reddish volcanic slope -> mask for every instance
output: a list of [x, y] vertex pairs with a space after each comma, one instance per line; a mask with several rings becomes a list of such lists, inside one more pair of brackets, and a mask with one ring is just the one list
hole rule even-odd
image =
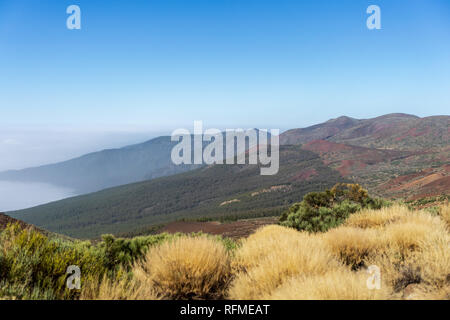
[[339, 171], [342, 176], [348, 177], [364, 186], [377, 195], [392, 198], [402, 198], [415, 199], [446, 194], [450, 194], [450, 177], [449, 152], [448, 148], [444, 148], [439, 151], [424, 150], [410, 151], [401, 151], [361, 147], [321, 140], [314, 140], [303, 145], [302, 148], [319, 154], [325, 164]]
[[355, 147], [343, 144], [322, 140], [314, 140], [310, 142], [309, 142], [301, 147], [304, 149], [312, 151], [318, 153], [323, 154], [333, 152], [347, 152], [359, 147]]
[[448, 166], [450, 162], [450, 116], [437, 116], [422, 118], [412, 115], [396, 113], [369, 119], [355, 119], [347, 117], [341, 117], [307, 128], [290, 130], [280, 135], [280, 144], [300, 144], [302, 149], [311, 151], [318, 154], [325, 164], [337, 170], [341, 175], [361, 184], [377, 195], [388, 197], [419, 197], [433, 195], [450, 194]]
[[450, 186], [450, 165], [445, 165], [438, 168], [428, 168], [418, 172], [406, 175], [405, 174], [380, 185], [378, 189], [393, 197], [401, 196], [409, 199], [414, 200], [426, 197], [437, 196], [445, 194], [449, 194]]
[[333, 166], [336, 169], [344, 176], [348, 176], [353, 174], [355, 170], [360, 170], [365, 168], [369, 165], [373, 165], [382, 162], [405, 158], [413, 154], [410, 152], [367, 148], [342, 144], [321, 140], [314, 140], [302, 146], [302, 149], [308, 150], [319, 154], [323, 160], [325, 164]]

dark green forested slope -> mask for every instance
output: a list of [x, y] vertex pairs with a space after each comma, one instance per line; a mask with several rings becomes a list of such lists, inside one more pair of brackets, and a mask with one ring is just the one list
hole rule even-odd
[[[280, 169], [278, 174], [271, 176], [261, 176], [257, 165], [217, 165], [203, 168], [173, 176], [118, 187], [82, 196], [72, 198], [25, 210], [8, 213], [14, 217], [55, 232], [82, 238], [96, 237], [104, 233], [117, 233], [130, 232], [154, 224], [163, 223], [183, 218], [192, 219], [207, 217], [218, 218], [234, 216], [245, 217], [278, 215], [292, 203], [301, 200], [305, 193], [315, 190], [321, 190], [343, 180], [337, 172], [325, 166], [317, 155], [309, 151], [301, 150], [299, 146], [283, 146], [280, 150]], [[231, 200], [235, 201], [222, 204]]]

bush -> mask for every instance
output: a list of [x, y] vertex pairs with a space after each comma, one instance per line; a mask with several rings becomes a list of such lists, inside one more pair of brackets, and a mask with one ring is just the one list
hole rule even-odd
[[341, 224], [352, 214], [357, 212], [364, 208], [378, 209], [388, 204], [383, 200], [370, 198], [366, 190], [356, 184], [337, 184], [331, 190], [327, 190], [323, 192], [313, 192], [305, 195], [302, 202], [294, 204], [286, 213], [281, 216], [280, 221], [281, 225], [309, 232], [324, 232]]
[[377, 254], [376, 253], [387, 246], [388, 240], [379, 230], [354, 228], [345, 226], [341, 226], [341, 227], [331, 230], [324, 235], [324, 239], [336, 257], [337, 257], [345, 264], [349, 266], [354, 270], [358, 269], [362, 267], [366, 267], [365, 260], [368, 256]]
[[319, 237], [279, 226], [267, 226], [243, 241], [242, 246], [236, 251], [233, 261], [233, 269], [236, 275], [229, 289], [228, 297], [232, 299], [247, 299], [251, 300], [258, 299], [263, 299], [292, 277], [301, 275], [308, 276], [326, 273], [329, 270], [342, 267], [323, 241]]
[[113, 270], [119, 267], [123, 267], [127, 270], [129, 270], [134, 262], [144, 257], [149, 247], [157, 245], [172, 238], [178, 236], [165, 233], [157, 235], [143, 236], [128, 239], [120, 238], [116, 238], [112, 235], [102, 235], [102, 241], [98, 246], [104, 266], [109, 270]]
[[0, 296], [7, 296], [22, 299], [51, 299], [72, 298], [80, 294], [76, 290], [70, 291], [66, 288], [67, 268], [73, 264], [81, 268], [81, 282], [85, 281], [92, 277], [101, 275], [106, 271], [101, 262], [100, 258], [94, 249], [87, 243], [83, 242], [71, 243], [67, 241], [58, 239], [52, 239], [33, 229], [23, 229], [18, 225], [9, 225], [0, 235], [0, 278], [4, 284], [0, 288]]
[[157, 295], [169, 299], [199, 299], [218, 298], [222, 297], [230, 276], [230, 265], [229, 256], [226, 249], [222, 243], [209, 237], [201, 236], [203, 237], [183, 237], [164, 243], [157, 247], [153, 248], [147, 253], [145, 261], [136, 265], [133, 270], [133, 273], [146, 275], [148, 280], [147, 283], [154, 288]]
[[[109, 270], [114, 271], [118, 268], [123, 268], [127, 271], [130, 271], [134, 263], [138, 262], [144, 258], [149, 248], [159, 245], [163, 243], [184, 236], [181, 233], [171, 234], [166, 233], [156, 234], [157, 235], [140, 236], [128, 239], [129, 238], [116, 238], [110, 234], [102, 236], [102, 241], [98, 244], [97, 248], [101, 257], [105, 267]], [[215, 236], [206, 235], [200, 232], [190, 234], [191, 237], [209, 237], [220, 242], [222, 242], [226, 249], [230, 251], [235, 249], [237, 244], [232, 239]]]
[[362, 229], [371, 228], [380, 228], [409, 216], [413, 213], [407, 207], [398, 205], [393, 205], [395, 206], [386, 207], [375, 211], [371, 209], [365, 209], [359, 212], [352, 215], [346, 220], [345, 225], [349, 227], [362, 228]]
[[[369, 255], [365, 260], [365, 264], [375, 264], [384, 270], [384, 277], [386, 281], [398, 291], [402, 290], [408, 285], [412, 283], [420, 283], [423, 288], [429, 288], [435, 292], [449, 287], [450, 281], [450, 236], [446, 224], [441, 217], [432, 216], [427, 211], [405, 211], [408, 209], [404, 208], [398, 212], [404, 212], [396, 220], [392, 221], [384, 226], [380, 230], [388, 240], [386, 247], [373, 254]], [[372, 213], [376, 215], [377, 211]]]

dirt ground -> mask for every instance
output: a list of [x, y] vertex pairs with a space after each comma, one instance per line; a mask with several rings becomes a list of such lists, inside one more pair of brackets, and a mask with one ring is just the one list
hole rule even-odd
[[2, 213], [0, 213], [0, 230], [6, 228], [9, 223], [14, 224], [14, 223], [18, 223], [24, 228], [28, 227], [29, 225], [24, 222], [10, 217]]
[[213, 235], [221, 235], [225, 237], [236, 239], [247, 237], [258, 229], [264, 226], [278, 223], [278, 218], [271, 217], [269, 218], [263, 218], [243, 220], [228, 223], [212, 222], [182, 222], [182, 221], [170, 223], [160, 230], [160, 232], [176, 233], [179, 232], [186, 233], [201, 232]]

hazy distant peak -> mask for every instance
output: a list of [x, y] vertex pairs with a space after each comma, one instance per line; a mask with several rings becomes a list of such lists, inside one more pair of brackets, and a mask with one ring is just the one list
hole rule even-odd
[[375, 118], [373, 119], [391, 119], [395, 118], [400, 119], [421, 119], [418, 116], [409, 114], [401, 113], [391, 113], [389, 114], [383, 115]]
[[338, 124], [353, 123], [360, 121], [360, 120], [346, 116], [340, 116], [340, 117], [328, 120], [326, 123], [334, 123]]
[[435, 148], [439, 148], [448, 144], [449, 131], [448, 130], [449, 116], [444, 116], [421, 118], [414, 115], [402, 113], [391, 113], [374, 118], [361, 120], [345, 116], [329, 120], [326, 122], [305, 128], [289, 130], [283, 133], [280, 138], [280, 144], [304, 144], [314, 140], [325, 140], [365, 147], [385, 149], [412, 150]]

